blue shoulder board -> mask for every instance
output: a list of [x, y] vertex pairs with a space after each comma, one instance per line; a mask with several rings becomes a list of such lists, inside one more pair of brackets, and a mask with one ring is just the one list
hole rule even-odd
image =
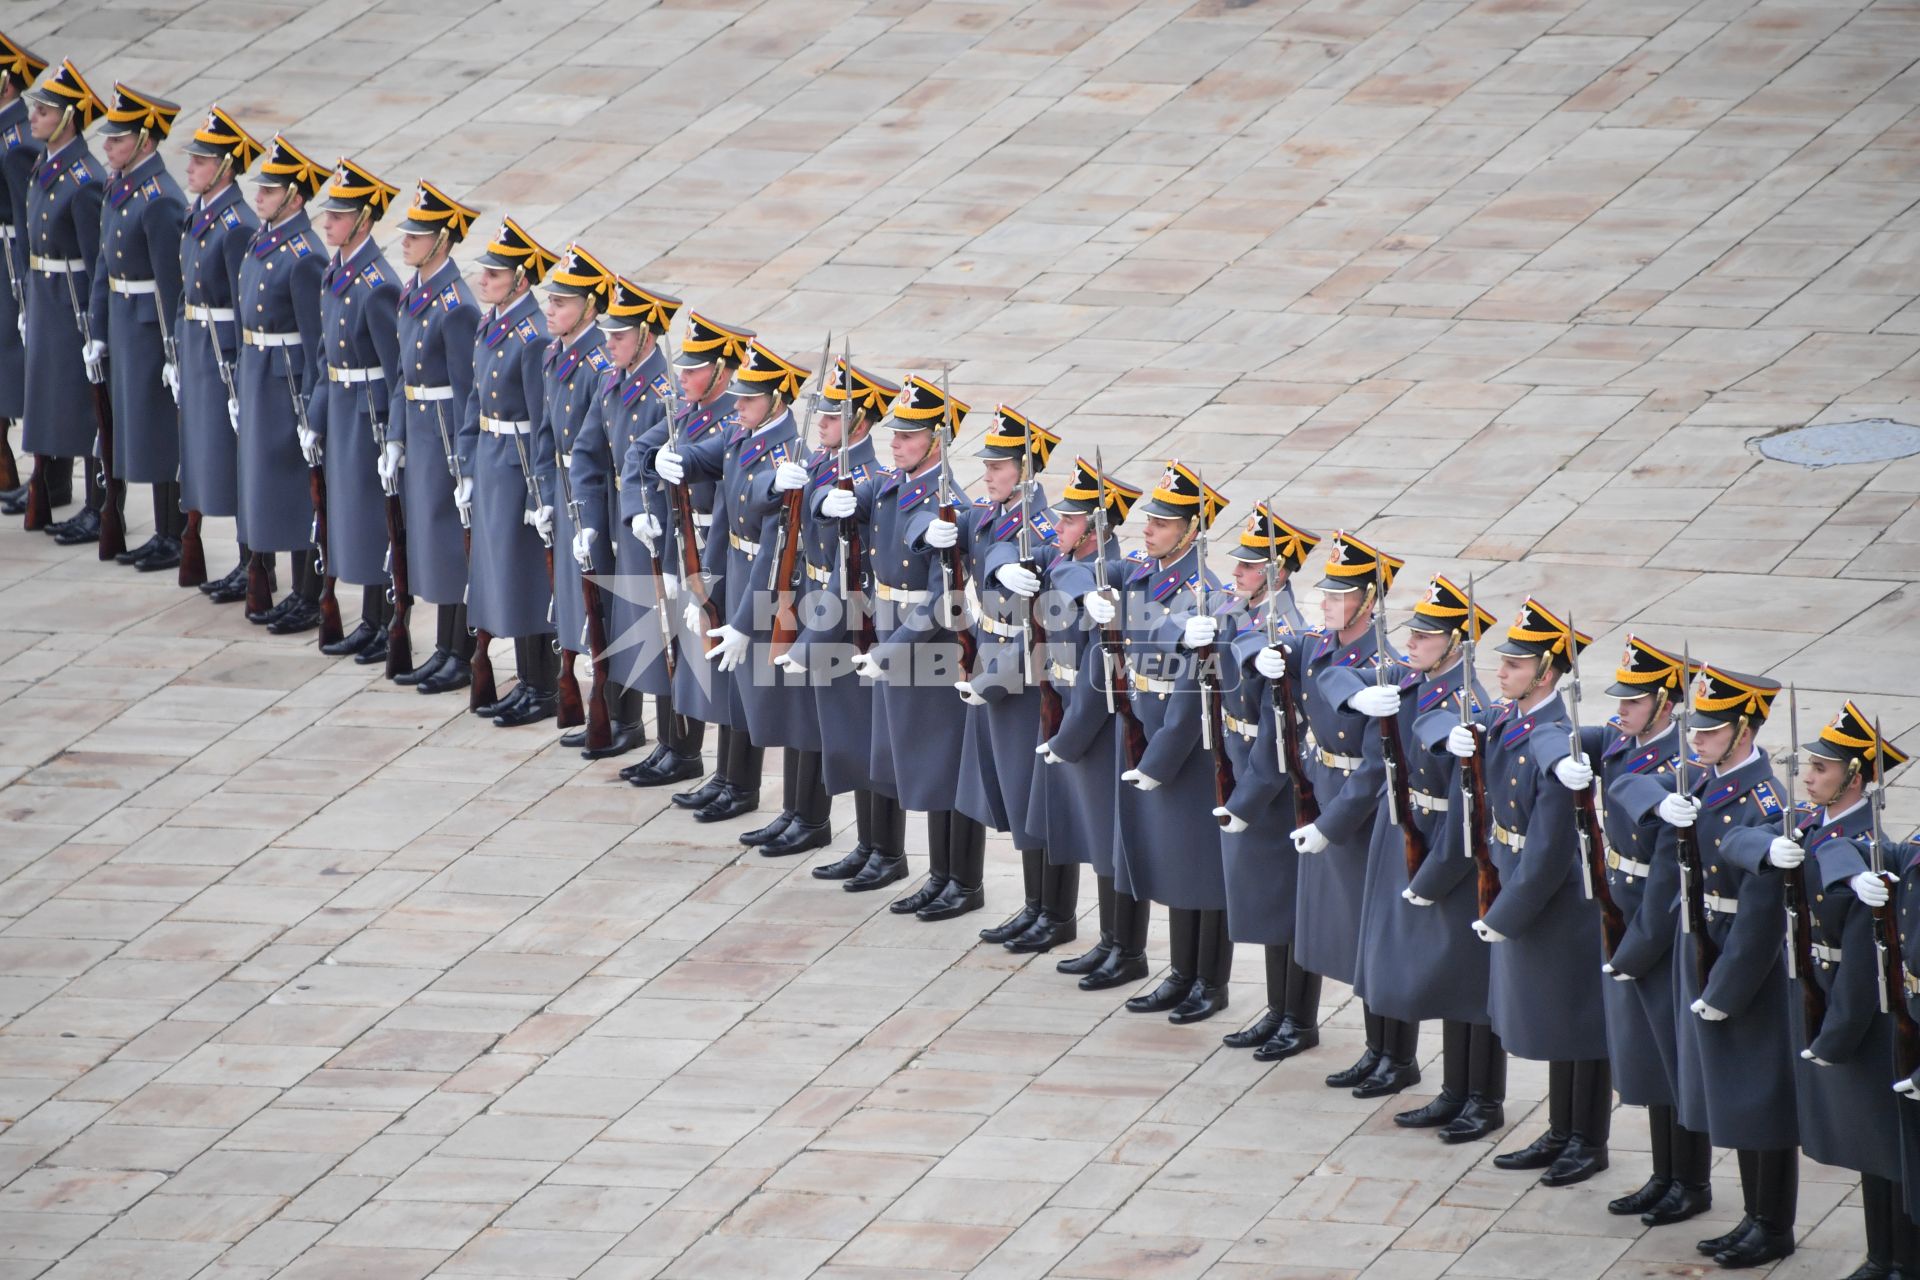
[[857, 482], [866, 480], [872, 473], [866, 463], [856, 463], [851, 470], [851, 478]]
[[303, 232], [286, 241], [286, 245], [297, 258], [304, 258], [312, 255], [314, 250], [305, 233]]
[[1139, 549], [1136, 549], [1125, 552], [1125, 559], [1137, 563], [1147, 563], [1148, 557], [1144, 550]]
[[514, 328], [514, 333], [524, 341], [530, 343], [540, 341], [540, 335], [531, 317], [527, 317], [518, 322]]
[[1047, 542], [1054, 542], [1057, 538], [1057, 530], [1045, 512], [1036, 512], [1033, 517], [1031, 523], [1034, 530]]
[[651, 385], [656, 395], [664, 400], [669, 395], [670, 387], [667, 375], [662, 374], [656, 376]]
[[379, 263], [375, 262], [368, 265], [362, 272], [362, 277], [370, 286], [378, 287], [388, 283], [380, 267]]
[[450, 284], [441, 292], [440, 301], [443, 309], [450, 312], [458, 307], [461, 302], [460, 294], [456, 285]]
[[991, 499], [983, 495], [972, 499], [972, 505], [978, 508], [991, 508], [994, 504]]
[[24, 144], [20, 125], [16, 124], [6, 128], [3, 135], [5, 148], [11, 150], [17, 149]]
[[94, 176], [87, 164], [84, 157], [76, 157], [68, 167], [68, 171], [72, 174], [76, 183], [87, 183], [94, 180]]
[[159, 199], [164, 193], [162, 187], [157, 178], [148, 179], [141, 187], [140, 191], [143, 196], [149, 199]]
[[1770, 818], [1779, 816], [1783, 811], [1783, 805], [1771, 782], [1763, 780], [1755, 785], [1753, 790], [1756, 801], [1765, 815]]
[[614, 367], [613, 362], [605, 353], [604, 348], [597, 347], [590, 350], [587, 355], [587, 360], [595, 370], [604, 374], [613, 371]]
[[221, 218], [222, 224], [226, 229], [231, 229], [241, 225], [242, 221], [240, 214], [237, 208], [233, 206], [229, 206], [222, 211]]

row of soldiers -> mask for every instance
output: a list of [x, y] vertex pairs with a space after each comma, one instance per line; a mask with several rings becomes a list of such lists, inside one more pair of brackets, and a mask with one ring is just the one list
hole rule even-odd
[[[565, 655], [588, 655], [605, 724], [573, 735], [590, 757], [623, 754], [644, 740], [642, 696], [655, 698], [656, 749], [620, 775], [638, 787], [698, 779], [708, 724], [718, 735], [715, 772], [673, 800], [711, 823], [758, 809], [764, 748], [784, 752], [781, 812], [739, 839], [777, 858], [828, 844], [833, 794], [854, 796], [856, 845], [812, 874], [860, 893], [907, 879], [906, 813], [926, 815], [927, 878], [889, 908], [931, 922], [982, 908], [986, 830], [1009, 832], [1022, 860], [1024, 903], [981, 937], [1015, 952], [1047, 952], [1076, 940], [1081, 867], [1098, 882], [1098, 942], [1056, 966], [1091, 991], [1142, 983], [1151, 904], [1168, 910], [1170, 971], [1126, 1007], [1193, 1024], [1225, 1010], [1235, 943], [1262, 947], [1269, 1008], [1225, 1042], [1272, 1063], [1316, 1048], [1322, 980], [1351, 984], [1365, 1005], [1365, 1053], [1326, 1083], [1371, 1098], [1415, 1087], [1420, 1022], [1442, 1022], [1442, 1088], [1395, 1122], [1458, 1144], [1503, 1128], [1507, 1055], [1550, 1063], [1547, 1131], [1494, 1163], [1570, 1186], [1606, 1169], [1613, 1097], [1648, 1108], [1654, 1175], [1608, 1207], [1658, 1226], [1708, 1209], [1713, 1146], [1736, 1149], [1745, 1212], [1734, 1230], [1699, 1243], [1722, 1266], [1756, 1266], [1793, 1250], [1797, 1151], [1862, 1172], [1869, 1278], [1920, 1267], [1915, 1159], [1920, 1038], [1909, 1015], [1920, 961], [1910, 849], [1880, 837], [1874, 790], [1905, 757], [1852, 702], [1805, 747], [1807, 803], [1798, 807], [1755, 742], [1780, 686], [1629, 638], [1607, 727], [1579, 727], [1578, 659], [1590, 638], [1531, 597], [1498, 641], [1497, 701], [1479, 684], [1473, 651], [1496, 618], [1451, 578], [1436, 575], [1413, 607], [1400, 653], [1387, 643], [1384, 604], [1403, 562], [1349, 533], [1334, 534], [1318, 580], [1323, 625], [1306, 626], [1292, 584], [1322, 540], [1260, 501], [1229, 549], [1231, 582], [1209, 570], [1209, 535], [1227, 500], [1192, 467], [1172, 462], [1149, 495], [1081, 456], [1055, 502], [1040, 484], [1061, 438], [1009, 406], [995, 408], [983, 442], [983, 494], [971, 499], [950, 474], [954, 439], [969, 410], [941, 377], [889, 381], [826, 349], [809, 370], [744, 328], [690, 311], [678, 353], [669, 350], [680, 301], [621, 277], [577, 244], [555, 255], [510, 218], [488, 242], [472, 289], [451, 262], [477, 212], [424, 181], [401, 222], [404, 277], [370, 239], [398, 191], [352, 160], [323, 170], [282, 136], [263, 147], [217, 106], [186, 143], [188, 200], [157, 157], [178, 108], [121, 84], [104, 104], [70, 63], [34, 88], [45, 63], [1, 37], [9, 263], [23, 342], [0, 344], [1, 410], [23, 420], [36, 474], [11, 501], [68, 543], [98, 538], [124, 480], [155, 485], [155, 539], [126, 558], [142, 570], [175, 567], [201, 515], [236, 517], [240, 563], [203, 589], [276, 633], [308, 632], [428, 694], [467, 688], [472, 707], [505, 726], [567, 716]], [[120, 437], [78, 516], [49, 521], [104, 418]], [[441, 607], [435, 651], [415, 666], [391, 625], [415, 595]], [[327, 635], [333, 581], [364, 587], [360, 626]], [[484, 669], [491, 637], [514, 640], [519, 682], [502, 698]], [[111, 172], [101, 173], [80, 135], [101, 116]], [[277, 605], [262, 597], [283, 554], [294, 584]], [[1117, 531], [1139, 515], [1141, 550], [1123, 553]], [[234, 183], [260, 161], [251, 209]], [[878, 464], [874, 431], [886, 424], [891, 466]]]

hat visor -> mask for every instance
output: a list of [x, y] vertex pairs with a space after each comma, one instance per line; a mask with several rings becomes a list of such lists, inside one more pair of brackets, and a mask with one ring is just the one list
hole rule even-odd
[[1236, 543], [1227, 553], [1228, 557], [1237, 561], [1252, 563], [1265, 563], [1268, 558], [1266, 548], [1251, 547]]
[[1435, 634], [1441, 634], [1457, 629], [1458, 624], [1452, 623], [1446, 620], [1419, 614], [1411, 615], [1406, 624], [1408, 630], [1412, 631]]
[[1543, 656], [1541, 650], [1526, 643], [1509, 639], [1501, 642], [1493, 646], [1493, 652], [1504, 656], [1523, 657], [1538, 657]]
[[1098, 504], [1094, 498], [1063, 498], [1053, 504], [1057, 515], [1084, 515], [1091, 514]]
[[1712, 729], [1732, 724], [1741, 713], [1736, 709], [1722, 711], [1707, 711], [1695, 710], [1689, 715], [1690, 725], [1693, 729]]
[[1191, 519], [1199, 513], [1199, 504], [1180, 506], [1169, 504], [1157, 498], [1150, 498], [1136, 508], [1150, 517], [1181, 520]]
[[126, 122], [115, 121], [109, 118], [102, 120], [96, 134], [101, 137], [109, 137], [129, 135], [139, 131], [141, 126], [138, 121]]
[[434, 235], [447, 229], [446, 223], [428, 222], [421, 222], [408, 218], [399, 223], [397, 228], [400, 233], [407, 235]]
[[625, 317], [602, 314], [596, 317], [596, 322], [603, 331], [610, 332], [625, 332], [641, 326], [641, 321], [639, 317]]
[[915, 420], [888, 416], [882, 419], [883, 424], [890, 430], [897, 433], [930, 431], [938, 425], [938, 419]]
[[1819, 739], [1800, 744], [1802, 749], [1811, 755], [1844, 762], [1849, 757], [1833, 744]]
[[481, 254], [475, 261], [478, 267], [506, 271], [513, 271], [525, 265], [526, 259], [503, 257], [490, 250]]
[[749, 381], [737, 376], [730, 381], [728, 391], [737, 398], [772, 395], [775, 391], [774, 383]]
[[1020, 455], [1021, 449], [1018, 445], [1010, 446], [987, 444], [972, 455], [979, 459], [1017, 461]]
[[366, 207], [360, 201], [329, 196], [319, 204], [317, 211], [321, 213], [359, 213]]
[[194, 138], [190, 138], [181, 148], [183, 154], [205, 158], [218, 159], [226, 157], [230, 150], [224, 146], [203, 142]]
[[1606, 696], [1621, 700], [1629, 700], [1649, 696], [1654, 691], [1652, 687], [1646, 686], [1636, 686], [1616, 681], [1604, 691]]
[[1316, 585], [1324, 593], [1346, 593], [1358, 591], [1366, 584], [1356, 580], [1323, 576]]
[[36, 87], [26, 90], [21, 96], [30, 104], [56, 109], [61, 109], [76, 106], [73, 100], [64, 97], [43, 88]]

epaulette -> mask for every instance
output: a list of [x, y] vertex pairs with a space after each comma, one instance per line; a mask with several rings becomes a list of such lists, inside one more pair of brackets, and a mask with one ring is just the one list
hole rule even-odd
[[94, 181], [95, 176], [87, 164], [84, 157], [76, 157], [67, 167], [69, 172], [73, 174], [76, 183], [83, 184]]
[[525, 317], [513, 327], [513, 333], [527, 343], [534, 343], [540, 341], [540, 335], [532, 317]]
[[0, 138], [4, 140], [5, 149], [11, 151], [19, 148], [25, 144], [20, 125], [16, 124], [7, 127]]
[[1804, 800], [1797, 803], [1794, 807], [1795, 814], [1803, 816], [1811, 816], [1816, 814], [1820, 807], [1810, 800]]
[[303, 231], [294, 237], [284, 242], [285, 246], [298, 258], [305, 258], [313, 255], [315, 251], [305, 232]]
[[657, 375], [650, 386], [658, 397], [665, 399], [669, 396], [671, 385], [666, 374]]
[[149, 200], [161, 198], [164, 194], [163, 188], [157, 177], [148, 179], [140, 188], [140, 193]]
[[863, 481], [876, 472], [865, 463], [857, 463], [852, 468], [850, 473], [853, 480], [857, 482]]
[[361, 273], [362, 278], [371, 286], [376, 288], [389, 283], [382, 271], [378, 262], [372, 262]]
[[220, 216], [222, 224], [226, 229], [232, 229], [241, 226], [243, 221], [238, 209], [234, 206], [230, 205], [223, 209]]
[[439, 299], [444, 310], [451, 312], [461, 305], [462, 300], [456, 284], [449, 284], [441, 293]]
[[991, 499], [985, 496], [980, 496], [972, 499], [972, 505], [977, 508], [990, 508], [994, 505]]
[[1045, 511], [1035, 513], [1031, 522], [1033, 529], [1046, 541], [1051, 543], [1057, 540], [1057, 530]]
[[614, 372], [615, 366], [611, 359], [607, 356], [603, 347], [595, 347], [589, 351], [586, 358], [596, 371], [603, 373]]
[[1783, 811], [1783, 805], [1771, 782], [1763, 780], [1754, 787], [1754, 794], [1763, 814], [1770, 818], [1779, 816]]

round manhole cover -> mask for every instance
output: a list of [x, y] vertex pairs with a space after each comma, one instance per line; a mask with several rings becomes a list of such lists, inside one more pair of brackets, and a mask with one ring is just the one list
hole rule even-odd
[[1920, 454], [1920, 427], [1882, 418], [1799, 427], [1759, 440], [1758, 450], [1768, 458], [1815, 469], [1836, 465], [1885, 461]]

